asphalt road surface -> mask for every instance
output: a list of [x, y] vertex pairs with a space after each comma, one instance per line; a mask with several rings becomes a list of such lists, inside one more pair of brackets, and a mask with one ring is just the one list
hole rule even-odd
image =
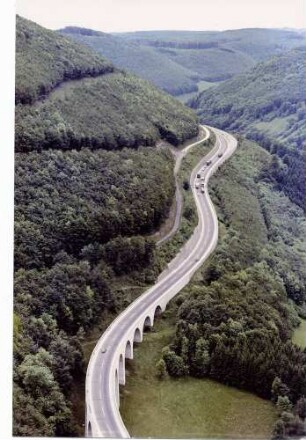
[[[215, 248], [218, 238], [218, 225], [216, 213], [208, 193], [207, 186], [209, 178], [225, 160], [231, 156], [236, 148], [237, 142], [234, 137], [220, 130], [209, 127], [216, 134], [216, 143], [212, 150], [200, 161], [191, 174], [190, 182], [197, 208], [199, 221], [192, 236], [177, 256], [159, 278], [156, 284], [139, 297], [124, 311], [116, 318], [99, 340], [91, 356], [86, 375], [86, 435], [95, 437], [120, 438], [128, 438], [129, 434], [123, 423], [115, 397], [119, 395], [114, 389], [115, 385], [114, 378], [119, 347], [126, 341], [127, 336], [135, 326], [141, 316], [145, 315], [159, 300], [169, 300], [188, 283], [192, 276], [208, 257]], [[201, 177], [197, 178], [199, 172]]]
[[201, 139], [187, 146], [178, 153], [175, 166], [174, 171], [176, 182], [176, 191], [175, 195], [176, 201], [176, 211], [175, 220], [173, 226], [167, 235], [166, 235], [161, 239], [157, 241], [157, 247], [169, 240], [177, 231], [179, 227], [182, 213], [183, 203], [183, 198], [179, 182], [177, 178], [178, 173], [183, 159], [190, 149], [200, 144], [208, 139], [210, 135], [210, 131], [206, 127], [202, 126], [201, 127], [203, 131], [203, 135]]

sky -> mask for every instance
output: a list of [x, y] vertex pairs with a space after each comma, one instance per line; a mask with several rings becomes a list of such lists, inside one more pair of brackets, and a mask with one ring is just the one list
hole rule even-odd
[[116, 32], [142, 30], [220, 30], [257, 27], [281, 28], [285, 27], [294, 28], [305, 28], [305, 13], [304, 0], [17, 0], [17, 14], [30, 19], [50, 29], [56, 29], [71, 25], [85, 27], [106, 32]]

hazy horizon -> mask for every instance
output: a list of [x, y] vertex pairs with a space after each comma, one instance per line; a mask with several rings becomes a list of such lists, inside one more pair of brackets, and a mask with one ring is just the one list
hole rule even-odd
[[305, 28], [302, 0], [296, 0], [226, 0], [166, 0], [85, 0], [26, 0], [17, 0], [16, 12], [20, 15], [50, 29], [57, 29], [69, 26], [75, 26], [88, 28], [104, 32], [111, 32], [118, 33], [122, 32], [165, 31], [219, 31], [256, 28], [277, 29], [292, 29], [299, 30]]

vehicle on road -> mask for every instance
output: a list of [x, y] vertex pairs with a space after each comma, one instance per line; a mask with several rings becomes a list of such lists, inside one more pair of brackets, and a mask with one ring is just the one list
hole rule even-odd
[[197, 178], [200, 178], [201, 176], [201, 174], [199, 173], [197, 173]]
[[212, 163], [212, 160], [208, 160], [206, 163], [207, 167], [208, 166]]
[[[198, 216], [198, 225], [195, 229], [193, 234], [181, 249], [184, 253], [182, 258], [174, 259], [161, 279], [133, 302], [117, 317], [100, 338], [90, 357], [86, 375], [86, 414], [86, 437], [107, 438], [131, 438], [119, 413], [120, 393], [120, 385], [122, 386], [126, 383], [125, 356], [133, 357], [134, 342], [142, 340], [143, 330], [148, 317], [154, 316], [157, 310], [165, 310], [168, 302], [178, 294], [184, 286], [188, 284], [194, 274], [213, 251], [218, 241], [218, 220], [208, 193], [204, 187], [208, 182], [210, 176], [217, 168], [219, 163], [214, 159], [203, 159], [211, 164], [205, 183], [198, 179], [192, 182], [192, 186], [198, 184], [199, 188], [194, 193]], [[224, 156], [228, 157], [232, 155], [237, 146], [237, 141], [231, 136], [219, 130], [213, 129], [220, 147], [224, 146]], [[101, 353], [107, 347], [107, 352]], [[197, 168], [196, 173], [201, 174]], [[199, 193], [203, 194], [202, 198]]]
[[199, 183], [196, 183], [195, 186], [196, 189], [200, 188], [199, 187]]
[[218, 155], [219, 159], [220, 158], [224, 155], [223, 154], [221, 151]]

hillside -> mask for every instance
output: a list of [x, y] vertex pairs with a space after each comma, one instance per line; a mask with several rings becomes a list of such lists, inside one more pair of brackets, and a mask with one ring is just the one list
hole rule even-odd
[[155, 241], [148, 236], [157, 229], [168, 214], [174, 195], [173, 156], [166, 146], [155, 147], [156, 142], [164, 139], [176, 145], [198, 133], [197, 117], [192, 111], [145, 81], [114, 68], [111, 63], [83, 46], [18, 16], [17, 21], [16, 125], [15, 186], [15, 226], [14, 353], [14, 418], [13, 431], [15, 436], [83, 436], [83, 429], [76, 421], [81, 407], [74, 402], [75, 388], [82, 391], [85, 373], [82, 343], [87, 334], [94, 326], [101, 332], [115, 315], [156, 279], [157, 272], [153, 264], [155, 257]]
[[106, 60], [84, 46], [80, 46], [69, 39], [57, 35], [52, 31], [47, 30], [36, 24], [17, 15], [16, 20], [16, 103], [32, 103], [47, 94], [59, 84], [64, 81], [89, 76], [96, 76], [114, 70], [113, 66]]
[[229, 50], [237, 50], [252, 57], [255, 61], [266, 60], [273, 55], [281, 54], [284, 50], [288, 50], [302, 45], [304, 41], [305, 32], [275, 29], [248, 28], [250, 29], [242, 29], [222, 31], [146, 31], [123, 33], [115, 34], [128, 41], [134, 41], [144, 45], [156, 47], [183, 49], [198, 49], [221, 48]]
[[[94, 149], [98, 148], [111, 149], [144, 145], [153, 145], [160, 137], [176, 145], [196, 135], [198, 131], [196, 115], [186, 107], [169, 96], [159, 91], [147, 82], [115, 69], [110, 63], [85, 46], [71, 41], [54, 32], [46, 30], [36, 24], [18, 17], [17, 24], [17, 64], [16, 93], [19, 103], [16, 107], [16, 128], [15, 139], [16, 151], [24, 152], [49, 148], [65, 149], [86, 147]], [[32, 102], [40, 96], [40, 101]], [[95, 66], [101, 66], [100, 72]], [[25, 35], [31, 35], [26, 40]], [[67, 70], [70, 65], [72, 70]]]
[[[180, 377], [187, 388], [189, 381], [181, 378], [188, 375], [200, 378], [210, 378], [229, 385], [248, 390], [275, 403], [279, 414], [273, 438], [298, 438], [305, 433], [305, 398], [306, 386], [305, 367], [306, 353], [291, 341], [293, 329], [301, 323], [298, 314], [305, 317], [305, 271], [306, 257], [304, 212], [266, 180], [262, 172], [268, 162], [273, 160], [272, 155], [255, 143], [241, 138], [237, 152], [211, 180], [210, 186], [220, 223], [220, 239], [215, 252], [190, 283], [173, 302], [177, 310], [175, 334], [167, 351], [164, 347], [160, 355], [164, 360], [169, 374], [173, 377]], [[189, 409], [192, 414], [193, 408], [192, 404]]]
[[219, 32], [154, 31], [150, 32], [119, 33], [112, 35], [88, 29], [75, 27], [67, 27], [58, 32], [86, 44], [113, 62], [115, 66], [123, 68], [144, 78], [173, 95], [180, 95], [197, 90], [198, 84], [201, 80], [212, 82], [222, 81], [230, 78], [253, 67], [259, 60], [263, 60], [303, 43], [303, 35], [296, 32], [271, 29], [247, 29]]
[[219, 81], [231, 78], [238, 73], [243, 72], [251, 68], [260, 60], [267, 60], [272, 56], [303, 44], [304, 40], [303, 34], [291, 31], [272, 29], [241, 29], [221, 32], [201, 31], [160, 31], [136, 32], [116, 34], [127, 42], [131, 42], [150, 47], [177, 63], [195, 72], [202, 80], [213, 81]]
[[169, 96], [159, 91], [145, 81], [124, 73], [114, 72], [114, 73], [71, 83], [66, 83], [50, 94], [47, 100], [38, 103], [32, 106], [20, 105], [16, 107], [16, 150], [22, 152], [52, 148], [65, 149], [87, 147], [93, 149], [101, 148], [111, 150], [126, 147], [136, 148], [141, 145], [154, 145], [157, 140], [162, 138], [176, 145], [196, 135], [198, 131], [196, 116], [192, 111]]
[[201, 93], [189, 102], [190, 106], [196, 110], [201, 120], [227, 130], [244, 133], [250, 138], [257, 140], [271, 152], [276, 152], [281, 159], [278, 176], [274, 176], [280, 185], [296, 204], [304, 207], [304, 198], [305, 194], [303, 145], [305, 144], [305, 134], [306, 126], [305, 117], [306, 111], [305, 102], [305, 50], [300, 47], [259, 64], [249, 71], [234, 78], [211, 90], [207, 90]]
[[101, 54], [113, 62], [115, 66], [126, 69], [131, 72], [141, 77], [150, 81], [156, 86], [164, 90], [173, 95], [177, 95], [197, 90], [196, 83], [199, 79], [198, 75], [191, 70], [176, 63], [175, 61], [147, 46], [143, 46], [133, 42], [125, 41], [119, 37], [104, 33], [76, 27], [67, 27], [58, 31], [62, 34], [68, 36], [79, 42], [87, 45]]

